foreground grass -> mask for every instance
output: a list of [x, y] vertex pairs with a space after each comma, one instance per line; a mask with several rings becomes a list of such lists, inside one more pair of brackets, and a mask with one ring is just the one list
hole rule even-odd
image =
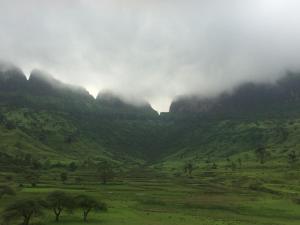
[[[34, 188], [28, 186], [19, 190], [15, 198], [28, 197], [45, 197], [47, 193], [56, 190], [62, 190], [74, 195], [83, 193], [92, 196], [96, 199], [105, 201], [108, 205], [108, 212], [102, 213], [91, 212], [88, 223], [94, 225], [98, 224], [111, 225], [182, 225], [186, 224], [193, 225], [251, 225], [255, 224], [268, 225], [298, 225], [300, 220], [300, 206], [292, 200], [300, 195], [300, 190], [298, 180], [284, 180], [284, 172], [274, 174], [274, 169], [264, 170], [259, 178], [267, 181], [262, 189], [253, 190], [249, 188], [248, 183], [254, 172], [249, 170], [241, 171], [237, 173], [224, 174], [223, 170], [213, 176], [195, 175], [193, 179], [184, 177], [178, 178], [168, 177], [156, 179], [152, 178], [129, 179], [104, 185], [93, 183], [86, 185], [51, 183], [40, 184]], [[72, 225], [83, 224], [81, 211], [75, 211], [71, 214], [64, 213], [61, 217], [60, 224], [68, 224]], [[39, 219], [45, 225], [57, 224], [50, 211], [46, 211], [45, 215]], [[12, 197], [5, 197], [1, 203], [1, 207], [12, 201]], [[272, 179], [266, 180], [273, 173]]]

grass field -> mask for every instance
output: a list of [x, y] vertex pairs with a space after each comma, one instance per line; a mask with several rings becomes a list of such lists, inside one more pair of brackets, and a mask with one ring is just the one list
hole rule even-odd
[[[50, 192], [56, 190], [62, 190], [74, 195], [83, 193], [92, 196], [96, 199], [106, 202], [108, 206], [108, 212], [91, 212], [87, 223], [93, 225], [99, 224], [110, 225], [182, 225], [186, 224], [193, 225], [251, 225], [255, 224], [268, 225], [298, 225], [300, 220], [300, 205], [293, 201], [300, 197], [300, 187], [299, 170], [287, 168], [267, 167], [263, 169], [245, 168], [233, 171], [222, 169], [205, 171], [198, 169], [191, 178], [186, 176], [174, 177], [169, 174], [153, 173], [149, 176], [138, 176], [134, 178], [117, 178], [113, 181], [105, 185], [91, 182], [78, 185], [70, 180], [66, 184], [56, 181], [42, 181], [35, 187], [28, 186], [17, 187], [17, 197], [11, 197], [7, 196], [1, 199], [2, 208], [14, 198], [35, 197], [43, 198]], [[83, 224], [82, 214], [78, 209], [71, 213], [64, 212], [59, 223], [72, 225]], [[56, 223], [51, 211], [45, 210], [43, 217], [36, 218], [32, 223], [51, 225]]]

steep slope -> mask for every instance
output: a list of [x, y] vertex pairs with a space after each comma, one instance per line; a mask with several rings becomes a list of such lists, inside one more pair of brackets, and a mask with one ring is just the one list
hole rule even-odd
[[70, 156], [79, 158], [83, 156], [100, 157], [109, 157], [120, 160], [133, 156], [136, 158], [146, 158], [156, 148], [153, 136], [157, 137], [155, 130], [158, 119], [158, 115], [148, 103], [137, 105], [125, 102], [117, 96], [99, 96], [96, 100], [83, 88], [67, 85], [55, 79], [51, 76], [42, 71], [34, 70], [31, 74], [28, 81], [20, 69], [14, 68], [7, 70], [1, 70], [0, 78], [0, 94], [1, 98], [0, 105], [0, 109], [1, 123], [3, 127], [23, 133], [35, 140], [33, 143], [38, 143], [54, 151], [59, 154], [66, 154]]
[[209, 157], [225, 158], [247, 152], [254, 154], [254, 150], [262, 146], [269, 148], [277, 156], [284, 154], [292, 150], [300, 151], [300, 75], [291, 73], [279, 80], [274, 84], [245, 84], [238, 87], [231, 93], [225, 93], [217, 97], [204, 99], [187, 96], [173, 102], [169, 113], [158, 115], [147, 102], [136, 104], [130, 103], [111, 93], [100, 93], [95, 100], [85, 89], [62, 83], [44, 72], [36, 70], [32, 72], [28, 80], [19, 68], [11, 66], [0, 69], [0, 135], [1, 139], [0, 152], [7, 154], [32, 153], [38, 156], [59, 160], [81, 159], [89, 157], [94, 158], [108, 158], [112, 160], [132, 162], [141, 160], [152, 161], [162, 161], [183, 160], [197, 157], [203, 159]]
[[253, 156], [256, 149], [260, 147], [265, 147], [272, 153], [273, 157], [279, 157], [286, 161], [286, 154], [291, 151], [296, 151], [298, 155], [300, 151], [300, 74], [294, 73], [290, 73], [273, 84], [263, 84], [249, 83], [243, 84], [234, 89], [232, 93], [224, 93], [216, 97], [203, 99], [196, 96], [185, 96], [176, 100], [171, 104], [170, 113], [165, 116], [175, 119], [177, 127], [182, 127], [180, 132], [182, 136], [173, 146], [178, 149], [169, 160], [182, 160], [186, 157], [195, 158], [199, 157], [203, 160], [209, 158], [226, 158], [246, 152]]

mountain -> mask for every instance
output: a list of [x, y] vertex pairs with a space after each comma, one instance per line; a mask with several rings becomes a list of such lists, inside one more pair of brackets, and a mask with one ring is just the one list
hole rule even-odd
[[[30, 149], [48, 149], [49, 151], [58, 155], [63, 154], [71, 158], [86, 157], [109, 157], [114, 159], [130, 157], [131, 153], [134, 152], [135, 157], [144, 158], [146, 154], [142, 149], [150, 148], [151, 143], [144, 138], [147, 131], [152, 129], [153, 120], [157, 119], [158, 115], [147, 102], [140, 105], [136, 105], [124, 102], [120, 97], [114, 96], [109, 99], [99, 95], [96, 100], [83, 88], [65, 84], [57, 80], [50, 75], [42, 71], [36, 70], [32, 71], [28, 80], [21, 70], [15, 67], [11, 67], [8, 69], [2, 67], [0, 75], [0, 115], [3, 134], [9, 138], [1, 143], [4, 149], [15, 154], [19, 151], [30, 152]], [[20, 141], [22, 145], [29, 147], [19, 150], [14, 146], [20, 146]]]
[[95, 160], [108, 159], [119, 163], [132, 164], [153, 161], [175, 165], [182, 165], [178, 163], [188, 159], [222, 158], [234, 156], [245, 153], [254, 155], [254, 150], [262, 146], [269, 148], [275, 156], [279, 156], [293, 150], [300, 151], [300, 75], [296, 73], [289, 73], [274, 84], [249, 83], [238, 86], [230, 93], [224, 93], [216, 97], [203, 99], [195, 96], [185, 96], [174, 101], [170, 108], [170, 112], [159, 115], [147, 102], [139, 101], [132, 103], [113, 93], [100, 93], [95, 100], [84, 88], [66, 84], [39, 70], [34, 70], [30, 75], [28, 80], [19, 68], [12, 66], [0, 66], [0, 154], [7, 154], [11, 157], [29, 153], [40, 159], [58, 161], [83, 160], [90, 157]]
[[202, 98], [195, 96], [184, 96], [172, 102], [170, 109], [171, 113], [213, 114], [242, 115], [256, 114], [258, 113], [262, 114], [286, 111], [292, 107], [293, 109], [298, 111], [300, 104], [300, 74], [288, 72], [288, 74], [273, 84], [247, 83], [241, 85], [237, 87], [230, 93], [222, 93], [216, 97], [208, 98]]
[[0, 62], [0, 90], [7, 91], [15, 91], [24, 88], [26, 85], [26, 81], [27, 81], [26, 77], [20, 69], [14, 66], [10, 65], [7, 66], [3, 65], [2, 66]]

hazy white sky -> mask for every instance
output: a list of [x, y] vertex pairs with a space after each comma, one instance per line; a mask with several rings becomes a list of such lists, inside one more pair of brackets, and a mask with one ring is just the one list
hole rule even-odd
[[231, 88], [241, 82], [248, 81], [263, 81], [274, 80], [287, 69], [298, 70], [300, 66], [300, 1], [295, 0], [158, 0], [37, 0], [0, 0], [0, 59], [13, 62], [22, 68], [27, 75], [34, 68], [46, 70], [62, 81], [84, 86], [95, 96], [99, 90], [112, 90], [128, 98], [142, 98], [148, 100], [158, 111], [167, 111], [171, 100], [179, 95], [187, 94], [212, 95]]

